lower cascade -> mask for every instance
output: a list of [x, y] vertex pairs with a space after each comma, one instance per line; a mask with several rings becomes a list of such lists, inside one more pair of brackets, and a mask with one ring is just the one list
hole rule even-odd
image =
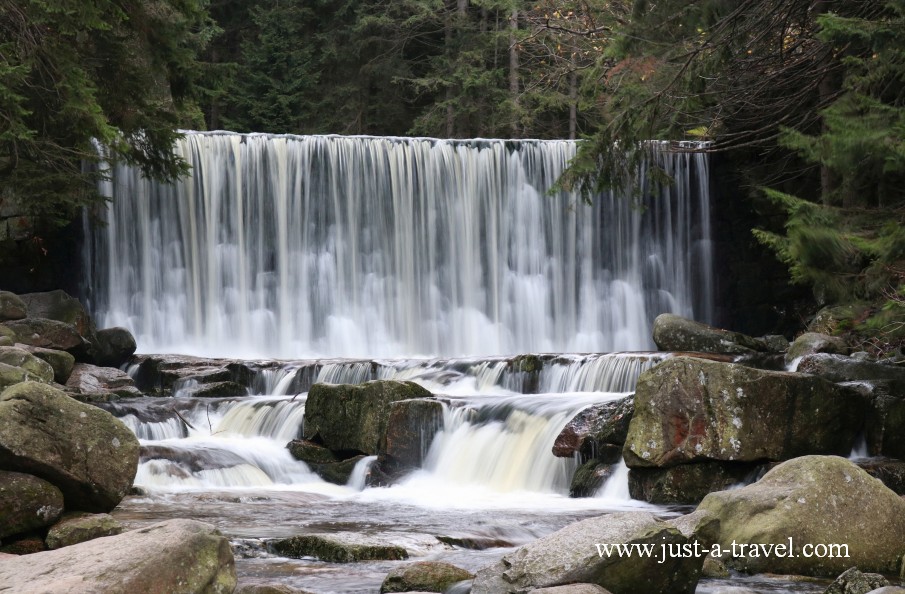
[[[247, 135], [191, 132], [178, 142], [175, 150], [192, 168], [192, 175], [174, 184], [151, 183], [135, 168], [115, 165], [99, 190], [114, 199], [88, 234], [85, 257], [92, 281], [86, 292], [102, 326], [125, 326], [136, 335], [140, 351], [254, 358], [448, 356], [498, 355], [531, 352], [603, 352], [650, 349], [649, 329], [656, 314], [670, 312], [707, 321], [713, 317], [707, 157], [692, 144], [651, 143], [651, 159], [640, 168], [631, 196], [600, 195], [587, 207], [577, 193], [547, 193], [576, 153], [574, 141], [447, 140], [364, 137]], [[672, 177], [673, 184], [655, 185], [654, 165]]]

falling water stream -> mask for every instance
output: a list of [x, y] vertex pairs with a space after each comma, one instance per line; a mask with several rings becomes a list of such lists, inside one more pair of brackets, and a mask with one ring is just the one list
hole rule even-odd
[[[592, 498], [567, 497], [577, 460], [553, 457], [550, 447], [564, 425], [585, 407], [631, 394], [639, 374], [663, 354], [561, 354], [649, 350], [652, 319], [666, 311], [709, 322], [714, 316], [708, 159], [691, 144], [652, 143], [650, 160], [639, 168], [633, 191], [626, 196], [600, 195], [587, 207], [578, 194], [549, 191], [575, 154], [575, 142], [470, 140], [189, 133], [175, 147], [192, 168], [192, 175], [172, 185], [148, 181], [134, 168], [116, 164], [99, 190], [114, 198], [98, 224], [87, 229], [85, 260], [92, 283], [84, 293], [101, 327], [126, 326], [136, 335], [140, 352], [283, 360], [262, 365], [244, 397], [205, 399], [186, 396], [193, 383], [183, 382], [172, 397], [124, 400], [104, 405], [135, 432], [143, 446], [135, 490], [113, 513], [130, 527], [185, 516], [213, 523], [232, 539], [240, 579], [282, 583], [317, 593], [374, 593], [397, 562], [339, 564], [282, 558], [267, 551], [266, 540], [308, 533], [353, 532], [403, 545], [414, 559], [441, 559], [473, 571], [498, 560], [502, 554], [583, 518], [616, 510], [645, 509], [667, 517], [680, 512], [630, 500], [623, 463]], [[444, 403], [443, 427], [425, 448], [424, 464], [390, 486], [367, 487], [370, 459], [361, 460], [346, 485], [328, 484], [289, 454], [285, 443], [301, 435], [308, 386], [314, 383], [358, 383], [375, 379], [406, 379], [422, 384]], [[702, 582], [697, 592], [709, 593], [726, 584], [743, 585], [757, 592], [814, 592], [810, 585], [758, 579]], [[524, 353], [553, 353], [535, 358], [541, 369], [522, 370], [510, 356]], [[671, 176], [673, 184], [653, 184], [655, 165]]]

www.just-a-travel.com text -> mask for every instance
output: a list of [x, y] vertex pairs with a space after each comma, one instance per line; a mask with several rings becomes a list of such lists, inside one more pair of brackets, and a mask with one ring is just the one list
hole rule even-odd
[[848, 544], [839, 544], [807, 543], [797, 548], [791, 536], [786, 543], [774, 544], [752, 543], [739, 543], [734, 540], [726, 547], [716, 543], [708, 547], [697, 541], [689, 543], [633, 543], [629, 544], [599, 543], [595, 544], [599, 557], [636, 557], [656, 559], [659, 564], [671, 558], [714, 557], [751, 558], [766, 557], [789, 558], [850, 558]]

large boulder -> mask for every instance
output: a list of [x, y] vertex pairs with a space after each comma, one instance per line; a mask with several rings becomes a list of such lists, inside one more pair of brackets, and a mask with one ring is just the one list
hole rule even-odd
[[432, 393], [415, 383], [389, 380], [377, 380], [358, 385], [340, 385], [316, 384], [310, 389], [306, 403], [304, 421], [304, 438], [318, 441], [335, 452], [358, 452], [375, 455], [386, 449], [386, 433], [392, 402], [419, 398], [430, 398]]
[[847, 354], [849, 350], [848, 346], [844, 340], [840, 338], [819, 333], [807, 332], [797, 337], [790, 346], [785, 357], [787, 362], [791, 362], [795, 359], [806, 355], [822, 353]]
[[6, 291], [0, 291], [0, 322], [25, 318], [27, 315], [26, 304], [16, 295]]
[[80, 400], [92, 402], [103, 402], [122, 397], [138, 397], [142, 395], [129, 375], [118, 369], [110, 367], [100, 367], [84, 363], [76, 363], [66, 383], [66, 387]]
[[96, 364], [102, 366], [119, 367], [128, 361], [136, 351], [137, 345], [134, 337], [128, 329], [120, 327], [115, 327], [106, 329], [98, 330], [95, 335], [96, 339], [94, 358]]
[[144, 594], [232, 594], [237, 583], [233, 557], [228, 540], [211, 525], [192, 520], [180, 519], [166, 521], [143, 528], [58, 549], [17, 558], [7, 558], [0, 562], [0, 583], [4, 584], [4, 594], [36, 594], [50, 592], [66, 592], [70, 594], [132, 594], [140, 592]]
[[635, 409], [624, 450], [625, 462], [631, 467], [667, 467], [679, 464], [711, 460], [743, 462], [757, 462], [783, 460], [810, 453], [848, 455], [863, 424], [865, 403], [857, 394], [817, 377], [801, 374], [760, 370], [740, 365], [714, 362], [696, 358], [676, 357], [665, 361], [640, 375], [635, 396]]
[[74, 356], [68, 352], [25, 345], [20, 345], [20, 348], [26, 350], [34, 356], [44, 361], [50, 365], [53, 370], [54, 375], [53, 380], [59, 384], [65, 384], [71, 375], [75, 362]]
[[420, 592], [444, 592], [455, 583], [473, 578], [474, 574], [449, 563], [434, 561], [421, 561], [403, 565], [391, 571], [384, 580], [380, 589], [381, 594], [419, 591]]
[[125, 425], [106, 411], [78, 402], [55, 388], [34, 381], [13, 385], [0, 394], [0, 469], [28, 473], [48, 481], [63, 491], [67, 511], [107, 512], [114, 508], [131, 488], [138, 464], [139, 446], [137, 438]]
[[672, 314], [665, 313], [658, 316], [655, 320], [653, 326], [653, 340], [660, 351], [679, 352], [687, 351], [696, 352], [734, 354], [747, 354], [755, 352], [764, 352], [768, 350], [766, 344], [761, 340], [739, 333], [717, 328]]
[[[752, 573], [779, 573], [833, 577], [855, 565], [863, 571], [898, 573], [905, 551], [905, 501], [847, 459], [831, 456], [807, 456], [788, 461], [773, 468], [758, 482], [740, 489], [710, 493], [697, 508], [709, 512], [720, 519], [719, 544], [726, 550], [733, 551], [732, 543], [736, 543], [735, 554], [724, 555], [722, 559], [730, 567]], [[772, 554], [751, 555], [751, 547], [773, 547]], [[781, 556], [777, 545], [786, 547]], [[748, 549], [746, 553], [739, 548], [743, 543]]]
[[[607, 445], [621, 445], [625, 443], [629, 426], [634, 410], [634, 399], [632, 395], [625, 398], [590, 406], [577, 414], [563, 429], [554, 442], [552, 450], [554, 456], [571, 458], [578, 452], [584, 460], [600, 457], [601, 453], [607, 452]], [[604, 461], [611, 462], [615, 460], [608, 459]]]
[[[677, 594], [694, 593], [704, 558], [662, 555], [663, 547], [681, 547], [692, 542], [675, 527], [659, 520], [648, 512], [621, 512], [580, 521], [526, 545], [504, 556], [500, 561], [477, 572], [472, 590], [472, 594], [521, 594], [534, 589], [576, 583], [590, 583], [600, 585], [615, 594]], [[652, 552], [651, 557], [640, 554], [619, 555], [617, 545], [641, 547], [647, 545]]]
[[34, 476], [20, 473], [0, 471], [0, 539], [16, 534], [23, 533], [52, 524], [59, 518], [63, 511], [63, 494], [51, 484]]
[[80, 302], [63, 291], [59, 290], [46, 292], [23, 294], [19, 296], [25, 304], [29, 318], [42, 318], [59, 321], [73, 326], [80, 335], [86, 337], [92, 336], [95, 330], [94, 324], [88, 312]]
[[20, 348], [5, 346], [7, 347], [0, 347], [0, 363], [2, 363], [23, 369], [27, 374], [29, 380], [45, 383], [53, 382], [55, 375], [53, 367], [45, 361]]
[[49, 529], [45, 541], [48, 548], [52, 550], [85, 542], [102, 537], [117, 535], [123, 533], [123, 525], [108, 514], [90, 514], [82, 512], [76, 512], [71, 514], [67, 514]]
[[344, 563], [379, 560], [403, 560], [408, 558], [408, 552], [404, 547], [394, 544], [387, 539], [375, 536], [349, 532], [336, 532], [334, 533], [301, 535], [271, 542], [270, 545], [274, 551], [281, 555], [294, 558], [313, 557], [327, 562]]
[[26, 345], [70, 352], [78, 357], [90, 346], [72, 325], [59, 321], [41, 318], [27, 318], [21, 320], [6, 322], [5, 326], [15, 333], [16, 341]]

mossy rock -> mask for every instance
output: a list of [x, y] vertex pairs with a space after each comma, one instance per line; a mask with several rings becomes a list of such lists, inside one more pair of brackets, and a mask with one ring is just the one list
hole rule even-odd
[[866, 317], [871, 308], [867, 303], [852, 303], [854, 304], [837, 305], [825, 307], [819, 311], [807, 326], [808, 332], [832, 335], [840, 334], [853, 329], [858, 322]]
[[25, 350], [15, 347], [0, 347], [0, 363], [2, 363], [23, 369], [28, 375], [30, 381], [38, 381], [44, 383], [48, 383], [54, 381], [55, 374], [54, 370], [50, 364]]
[[123, 532], [123, 525], [108, 514], [92, 514], [76, 512], [71, 514], [67, 514], [56, 524], [51, 527], [45, 539], [47, 546], [51, 550], [73, 545], [102, 537], [116, 535]]
[[302, 535], [276, 541], [271, 543], [271, 547], [280, 555], [294, 558], [313, 557], [326, 562], [347, 563], [362, 561], [393, 560], [404, 560], [408, 558], [408, 553], [405, 548], [384, 542], [369, 540], [368, 536], [356, 533], [341, 533]]
[[0, 322], [8, 320], [18, 320], [26, 317], [27, 312], [25, 303], [15, 294], [5, 291], [0, 291]]
[[435, 561], [422, 561], [404, 565], [395, 569], [389, 573], [382, 583], [380, 594], [418, 591], [423, 592], [445, 592], [449, 587], [458, 582], [475, 578], [473, 573], [448, 563]]
[[38, 347], [29, 347], [28, 349], [31, 354], [49, 364], [53, 370], [54, 375], [53, 380], [60, 384], [65, 384], [71, 375], [75, 362], [75, 357], [70, 353], [63, 351]]
[[50, 525], [62, 515], [64, 502], [63, 494], [52, 484], [39, 478], [23, 473], [0, 471], [0, 538], [27, 532]]

